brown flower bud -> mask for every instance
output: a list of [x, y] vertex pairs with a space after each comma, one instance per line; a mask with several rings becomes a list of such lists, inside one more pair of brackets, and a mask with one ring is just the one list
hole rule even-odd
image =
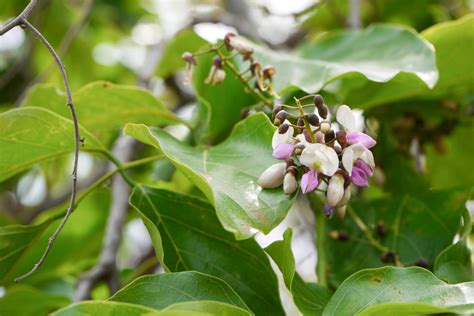
[[321, 118], [326, 119], [328, 115], [328, 108], [324, 105], [321, 106], [316, 109], [318, 109], [318, 113]]
[[303, 118], [299, 118], [297, 121], [297, 125], [300, 126], [304, 126], [305, 124], [305, 122]]
[[285, 124], [281, 124], [278, 128], [278, 132], [281, 134], [283, 134], [287, 132], [289, 128], [289, 124], [283, 123]]
[[186, 52], [183, 53], [181, 57], [183, 60], [190, 64], [197, 65], [196, 59], [194, 57], [191, 53], [186, 51]]
[[275, 119], [276, 114], [282, 110], [284, 108], [280, 105], [275, 107], [274, 108], [272, 111], [272, 119]]
[[284, 122], [287, 118], [288, 117], [288, 113], [286, 111], [282, 110], [276, 114], [274, 121], [274, 125], [278, 126]]
[[338, 142], [341, 146], [343, 148], [347, 146], [346, 133], [345, 131], [339, 131], [336, 133], [336, 137]]
[[218, 69], [222, 69], [222, 61], [220, 57], [216, 56], [214, 57], [212, 62], [214, 66]]
[[319, 119], [317, 115], [313, 113], [314, 114], [307, 114], [307, 116], [306, 116], [309, 123], [314, 126], [318, 126], [319, 124]]
[[266, 66], [263, 70], [263, 74], [265, 79], [269, 79], [273, 77], [276, 73], [276, 69], [272, 66]]
[[314, 100], [314, 104], [318, 109], [324, 105], [324, 100], [322, 96], [318, 94], [319, 95], [315, 95]]
[[235, 37], [236, 35], [235, 33], [229, 32], [225, 34], [224, 39], [224, 43], [228, 51], [232, 51], [233, 49], [232, 44], [231, 46], [230, 41], [231, 37]]
[[334, 129], [333, 131], [332, 129], [328, 131], [325, 134], [325, 142], [328, 143], [334, 141], [336, 136], [335, 135]]

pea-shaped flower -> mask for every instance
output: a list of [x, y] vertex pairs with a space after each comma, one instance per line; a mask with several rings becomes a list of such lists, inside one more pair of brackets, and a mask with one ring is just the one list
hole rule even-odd
[[336, 118], [339, 124], [343, 126], [346, 131], [346, 142], [349, 144], [355, 144], [359, 143], [369, 149], [375, 146], [376, 142], [373, 138], [366, 134], [358, 131], [356, 131], [356, 126], [355, 117], [351, 109], [346, 105], [341, 105], [338, 109], [336, 114]]

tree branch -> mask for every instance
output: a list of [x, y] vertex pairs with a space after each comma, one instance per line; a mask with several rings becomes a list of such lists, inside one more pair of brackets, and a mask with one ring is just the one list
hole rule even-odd
[[81, 140], [79, 131], [79, 127], [72, 99], [72, 95], [69, 84], [64, 65], [52, 46], [47, 40], [27, 19], [37, 3], [37, 0], [31, 0], [25, 9], [15, 18], [2, 28], [0, 30], [0, 34], [1, 36], [17, 26], [24, 28], [29, 28], [48, 50], [60, 69], [67, 95], [67, 105], [70, 110], [74, 126], [75, 142], [74, 161], [72, 175], [72, 191], [69, 206], [63, 219], [59, 226], [49, 239], [47, 246], [39, 260], [29, 272], [15, 279], [15, 282], [18, 282], [29, 276], [39, 269], [49, 253], [54, 242], [66, 223], [74, 209], [77, 190], [77, 171], [78, 165], [79, 145]]

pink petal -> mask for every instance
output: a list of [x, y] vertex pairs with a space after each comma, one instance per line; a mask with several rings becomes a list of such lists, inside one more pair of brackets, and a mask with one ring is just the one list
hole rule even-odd
[[314, 170], [310, 169], [309, 171], [305, 173], [302, 177], [301, 184], [302, 192], [304, 193], [308, 193], [314, 191], [318, 185], [319, 181], [318, 177], [318, 173]]
[[282, 144], [278, 144], [275, 148], [273, 152], [273, 157], [280, 160], [285, 160], [289, 159], [293, 151], [295, 145], [283, 143]]
[[366, 134], [359, 132], [351, 132], [346, 134], [346, 139], [349, 144], [354, 144], [359, 143], [361, 144], [368, 149], [373, 148], [371, 147], [375, 146], [376, 142], [373, 138]]
[[305, 129], [304, 131], [303, 129], [303, 134], [307, 142], [312, 142], [311, 137], [308, 131]]
[[360, 187], [368, 187], [368, 184], [367, 175], [364, 171], [364, 170], [358, 167], [354, 166], [351, 174], [350, 179], [354, 184]]
[[373, 171], [369, 164], [368, 164], [364, 161], [361, 159], [359, 159], [355, 162], [354, 167], [356, 167], [363, 170], [366, 175], [370, 177], [371, 176], [373, 175]]
[[327, 218], [330, 218], [333, 214], [334, 210], [335, 209], [327, 204], [325, 204], [323, 209], [325, 214]]

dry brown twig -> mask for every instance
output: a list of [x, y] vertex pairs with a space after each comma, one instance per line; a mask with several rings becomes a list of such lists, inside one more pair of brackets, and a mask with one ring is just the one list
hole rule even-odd
[[26, 7], [18, 16], [13, 19], [0, 29], [0, 36], [5, 34], [15, 27], [27, 28], [31, 30], [34, 35], [48, 50], [58, 66], [60, 70], [66, 91], [67, 95], [67, 105], [70, 110], [74, 126], [75, 142], [74, 159], [72, 175], [72, 191], [68, 209], [61, 223], [51, 237], [49, 238], [48, 243], [41, 257], [31, 270], [25, 274], [15, 279], [15, 282], [19, 282], [32, 274], [39, 269], [49, 253], [57, 237], [63, 228], [72, 213], [74, 209], [77, 190], [77, 176], [78, 164], [79, 148], [81, 141], [79, 130], [79, 126], [73, 103], [70, 87], [65, 68], [60, 58], [54, 49], [41, 32], [34, 27], [27, 19], [38, 2], [37, 0], [30, 0], [29, 4]]

